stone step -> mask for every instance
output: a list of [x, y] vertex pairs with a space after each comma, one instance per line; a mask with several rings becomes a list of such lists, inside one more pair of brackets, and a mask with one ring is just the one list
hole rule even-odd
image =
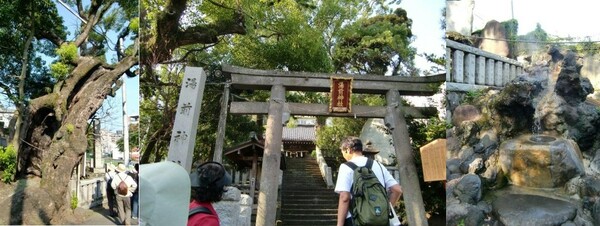
[[282, 211], [288, 211], [285, 209], [317, 209], [315, 208], [328, 209], [336, 208], [338, 207], [338, 203], [336, 200], [334, 203], [330, 203], [320, 204], [317, 206], [313, 206], [312, 204], [300, 203], [301, 204], [295, 203], [284, 203], [282, 206]]
[[313, 158], [295, 158], [286, 160], [287, 169], [284, 171], [282, 189], [282, 202], [281, 215], [282, 225], [335, 225], [337, 216], [338, 195], [331, 189], [327, 188], [316, 162]]
[[294, 213], [286, 214], [282, 214], [282, 219], [291, 220], [300, 220], [309, 219], [313, 220], [318, 219], [324, 220], [322, 219], [336, 219], [337, 217], [337, 213], [335, 212], [327, 212], [329, 213], [311, 214], [300, 214]]
[[282, 220], [282, 225], [285, 226], [306, 226], [308, 225], [319, 226], [323, 225], [327, 226], [332, 225], [336, 225], [337, 219], [301, 219], [297, 220]]
[[337, 205], [338, 198], [332, 198], [324, 199], [315, 198], [311, 199], [286, 199], [282, 200], [283, 205], [287, 206], [288, 205], [296, 204], [300, 205], [300, 204], [308, 206], [315, 205], [319, 205], [324, 204], [322, 205], [329, 204], [333, 204]]
[[284, 215], [291, 215], [298, 214], [302, 215], [302, 214], [306, 215], [317, 214], [326, 214], [337, 213], [337, 207], [335, 208], [320, 208], [316, 209], [314, 208], [310, 209], [302, 208], [287, 208], [281, 212], [283, 216]]

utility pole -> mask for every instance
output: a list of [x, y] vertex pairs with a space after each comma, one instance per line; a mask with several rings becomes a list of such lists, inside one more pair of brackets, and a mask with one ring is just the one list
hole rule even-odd
[[510, 18], [514, 20], [514, 9], [513, 0], [511, 0], [511, 14], [512, 18]]
[[128, 133], [129, 125], [129, 118], [127, 114], [126, 107], [126, 84], [125, 86], [126, 75], [123, 75], [122, 82], [123, 80], [123, 86], [121, 87], [122, 91], [122, 99], [123, 119], [123, 129], [124, 149], [124, 154], [123, 159], [126, 166], [129, 164], [129, 131]]

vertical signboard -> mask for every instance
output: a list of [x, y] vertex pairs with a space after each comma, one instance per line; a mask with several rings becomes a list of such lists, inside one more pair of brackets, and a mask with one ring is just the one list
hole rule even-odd
[[352, 91], [352, 84], [353, 78], [331, 77], [330, 100], [329, 111], [333, 113], [351, 113], [351, 101], [350, 99]]
[[206, 75], [202, 68], [194, 67], [186, 67], [179, 97], [175, 119], [169, 146], [168, 161], [171, 161], [181, 165], [189, 172], [191, 170], [192, 160], [194, 150], [196, 133], [201, 104], [203, 97], [203, 93], [206, 80]]
[[433, 181], [441, 181], [446, 180], [446, 139], [436, 139], [420, 148], [422, 163], [423, 173], [424, 177], [424, 181], [428, 182]]

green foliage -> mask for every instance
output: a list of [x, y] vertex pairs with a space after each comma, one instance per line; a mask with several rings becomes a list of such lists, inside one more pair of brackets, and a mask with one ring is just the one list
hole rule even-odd
[[354, 23], [344, 28], [340, 34], [340, 40], [334, 48], [334, 54], [333, 58], [336, 71], [355, 73], [364, 73], [384, 75], [388, 72], [388, 68], [392, 67], [389, 74], [396, 75], [414, 75], [412, 70], [414, 66], [413, 61], [415, 54], [415, 50], [409, 47], [412, 35], [411, 29], [412, 21], [408, 18], [405, 10], [398, 8], [392, 14], [382, 15], [376, 15], [370, 18], [359, 19]]
[[75, 128], [74, 125], [69, 123], [70, 124], [66, 124], [66, 131], [70, 134], [72, 134], [73, 133]]
[[479, 99], [479, 98], [484, 96], [486, 92], [486, 90], [484, 89], [480, 89], [478, 90], [469, 90], [465, 95], [462, 101], [462, 103], [468, 104], [472, 104]]
[[78, 207], [78, 198], [76, 194], [77, 193], [72, 193], [70, 203], [70, 207], [73, 211], [74, 210]]
[[[57, 11], [52, 0], [39, 0], [35, 1], [17, 0], [0, 0], [0, 43], [3, 43], [0, 48], [0, 62], [2, 62], [0, 69], [0, 81], [2, 81], [2, 96], [4, 100], [9, 100], [11, 104], [18, 105], [26, 103], [29, 100], [44, 94], [44, 88], [53, 86], [52, 78], [44, 60], [44, 55], [54, 58], [55, 52], [55, 47], [52, 43], [40, 38], [40, 34], [51, 32], [61, 39], [66, 38], [66, 34], [65, 29], [62, 25], [62, 20]], [[25, 88], [24, 93], [20, 94], [18, 88], [20, 80], [20, 75], [24, 66], [28, 69], [24, 81]], [[27, 40], [33, 34], [32, 42], [28, 44]], [[26, 50], [27, 56], [26, 62], [23, 54]]]
[[56, 62], [50, 65], [51, 76], [57, 80], [64, 80], [69, 74], [72, 68], [71, 66], [66, 64], [62, 62]]
[[74, 43], [70, 42], [62, 44], [58, 49], [57, 47], [56, 52], [59, 57], [59, 60], [65, 62], [75, 62], [78, 58], [78, 51], [77, 47]]
[[8, 147], [0, 147], [0, 171], [2, 171], [2, 174], [0, 179], [5, 183], [9, 183], [13, 181], [16, 171], [16, 152], [13, 147], [9, 145]]
[[323, 126], [316, 130], [316, 140], [315, 142], [325, 156], [339, 156], [340, 152], [339, 148], [341, 140], [348, 136], [358, 136], [367, 119], [340, 118], [332, 118], [332, 126]]
[[135, 17], [130, 20], [129, 26], [129, 30], [133, 31], [136, 34], [138, 34], [139, 30], [140, 23], [139, 22], [139, 17]]
[[509, 58], [514, 58], [516, 55], [517, 47], [517, 43], [516, 43], [518, 36], [518, 21], [514, 19], [513, 19], [499, 23], [505, 28], [507, 34], [508, 44], [510, 50], [509, 53]]

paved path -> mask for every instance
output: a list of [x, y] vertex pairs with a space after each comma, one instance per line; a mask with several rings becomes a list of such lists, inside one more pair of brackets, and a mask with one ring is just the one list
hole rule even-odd
[[[113, 217], [109, 216], [109, 213], [107, 204], [105, 204], [101, 207], [96, 207], [92, 209], [90, 209], [91, 215], [82, 223], [85, 225], [119, 225], [120, 221], [117, 217]], [[131, 224], [134, 225], [138, 225], [139, 223], [137, 219], [130, 219]]]

